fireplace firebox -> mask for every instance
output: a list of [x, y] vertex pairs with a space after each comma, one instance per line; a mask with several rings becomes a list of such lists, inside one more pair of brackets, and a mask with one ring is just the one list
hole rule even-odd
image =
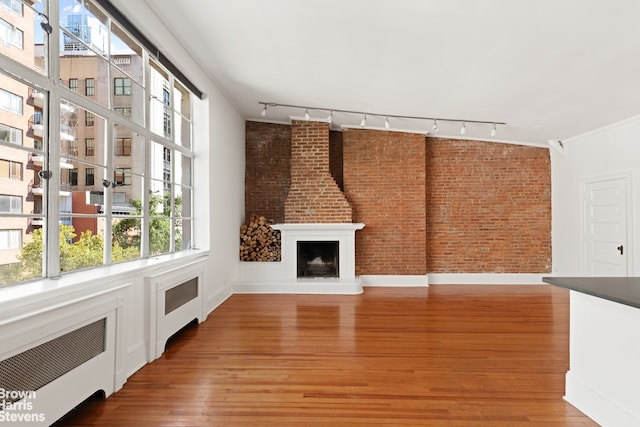
[[339, 241], [297, 241], [297, 278], [308, 277], [340, 277], [339, 272]]

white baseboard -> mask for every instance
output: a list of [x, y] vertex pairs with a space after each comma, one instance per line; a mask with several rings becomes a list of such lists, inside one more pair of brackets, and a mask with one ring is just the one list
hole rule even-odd
[[233, 285], [227, 283], [224, 287], [217, 292], [207, 297], [205, 309], [205, 321], [207, 316], [234, 293]]
[[234, 282], [233, 287], [234, 293], [275, 293], [298, 294], [346, 294], [350, 295], [363, 293], [362, 281], [357, 278], [352, 281], [333, 279], [319, 279], [300, 279], [293, 281], [253, 282]]
[[551, 273], [542, 273], [538, 274], [528, 273], [434, 273], [428, 275], [430, 285], [431, 284], [470, 284], [493, 285], [503, 284], [508, 285], [514, 285], [521, 284], [525, 285], [538, 284], [543, 284], [542, 277], [549, 275]]
[[397, 287], [427, 287], [429, 284], [429, 279], [427, 275], [363, 275], [358, 277], [362, 280], [364, 286], [374, 286]]
[[567, 401], [599, 424], [605, 426], [635, 426], [640, 425], [640, 420], [627, 410], [604, 396], [583, 382], [569, 371], [566, 375], [565, 401]]

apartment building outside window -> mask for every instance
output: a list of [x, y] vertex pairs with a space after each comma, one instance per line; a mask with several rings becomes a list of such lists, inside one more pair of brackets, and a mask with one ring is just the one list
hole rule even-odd
[[[150, 52], [93, 0], [74, 1], [72, 9], [66, 0], [44, 0], [24, 9], [18, 0], [0, 0], [0, 19], [13, 23], [12, 32], [15, 41], [16, 30], [22, 31], [23, 55], [0, 55], [0, 182], [5, 181], [0, 196], [0, 249], [0, 277], [0, 286], [121, 262], [184, 250], [192, 246], [193, 157], [191, 135], [192, 93], [161, 64], [154, 59], [156, 52]], [[58, 8], [59, 21], [51, 23], [54, 34], [60, 34], [60, 45], [50, 46], [47, 33], [42, 32], [39, 13]], [[76, 252], [97, 244], [103, 249], [85, 255]], [[25, 67], [38, 71], [27, 76], [19, 75]], [[84, 262], [74, 263], [67, 258], [71, 252]], [[17, 19], [19, 9], [25, 15]]]
[[5, 45], [11, 45], [19, 49], [23, 50], [24, 35], [23, 31], [6, 21], [0, 18], [0, 40], [3, 41]]

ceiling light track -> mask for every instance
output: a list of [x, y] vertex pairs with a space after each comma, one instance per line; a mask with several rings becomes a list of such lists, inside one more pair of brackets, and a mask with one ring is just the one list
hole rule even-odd
[[496, 127], [499, 125], [506, 125], [506, 122], [477, 120], [462, 119], [435, 117], [409, 116], [368, 112], [351, 110], [344, 110], [332, 108], [304, 106], [300, 105], [283, 104], [272, 102], [263, 102], [261, 101], [257, 103], [263, 106], [261, 114], [264, 118], [267, 112], [267, 108], [283, 107], [304, 110], [305, 121], [310, 119], [310, 111], [321, 111], [329, 114], [327, 119], [330, 124], [333, 120], [334, 113], [344, 113], [362, 116], [361, 127], [366, 126], [367, 116], [375, 116], [384, 118], [385, 127], [387, 130], [390, 126], [389, 118], [395, 118], [417, 120], [428, 121], [433, 123], [431, 132], [439, 131], [438, 122], [452, 122], [461, 124], [461, 134], [466, 134], [466, 124], [478, 124], [490, 126], [490, 134], [493, 138], [497, 132]]

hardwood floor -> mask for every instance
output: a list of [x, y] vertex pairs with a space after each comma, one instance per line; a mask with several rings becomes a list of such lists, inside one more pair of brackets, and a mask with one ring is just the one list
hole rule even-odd
[[135, 373], [120, 391], [105, 399], [90, 399], [55, 426], [358, 426], [596, 426], [594, 422], [563, 400], [565, 374], [568, 369], [568, 292], [551, 286], [432, 286], [428, 288], [366, 288], [364, 294], [355, 296], [297, 295], [234, 295], [211, 314], [206, 322], [183, 330], [169, 344], [164, 356]]

